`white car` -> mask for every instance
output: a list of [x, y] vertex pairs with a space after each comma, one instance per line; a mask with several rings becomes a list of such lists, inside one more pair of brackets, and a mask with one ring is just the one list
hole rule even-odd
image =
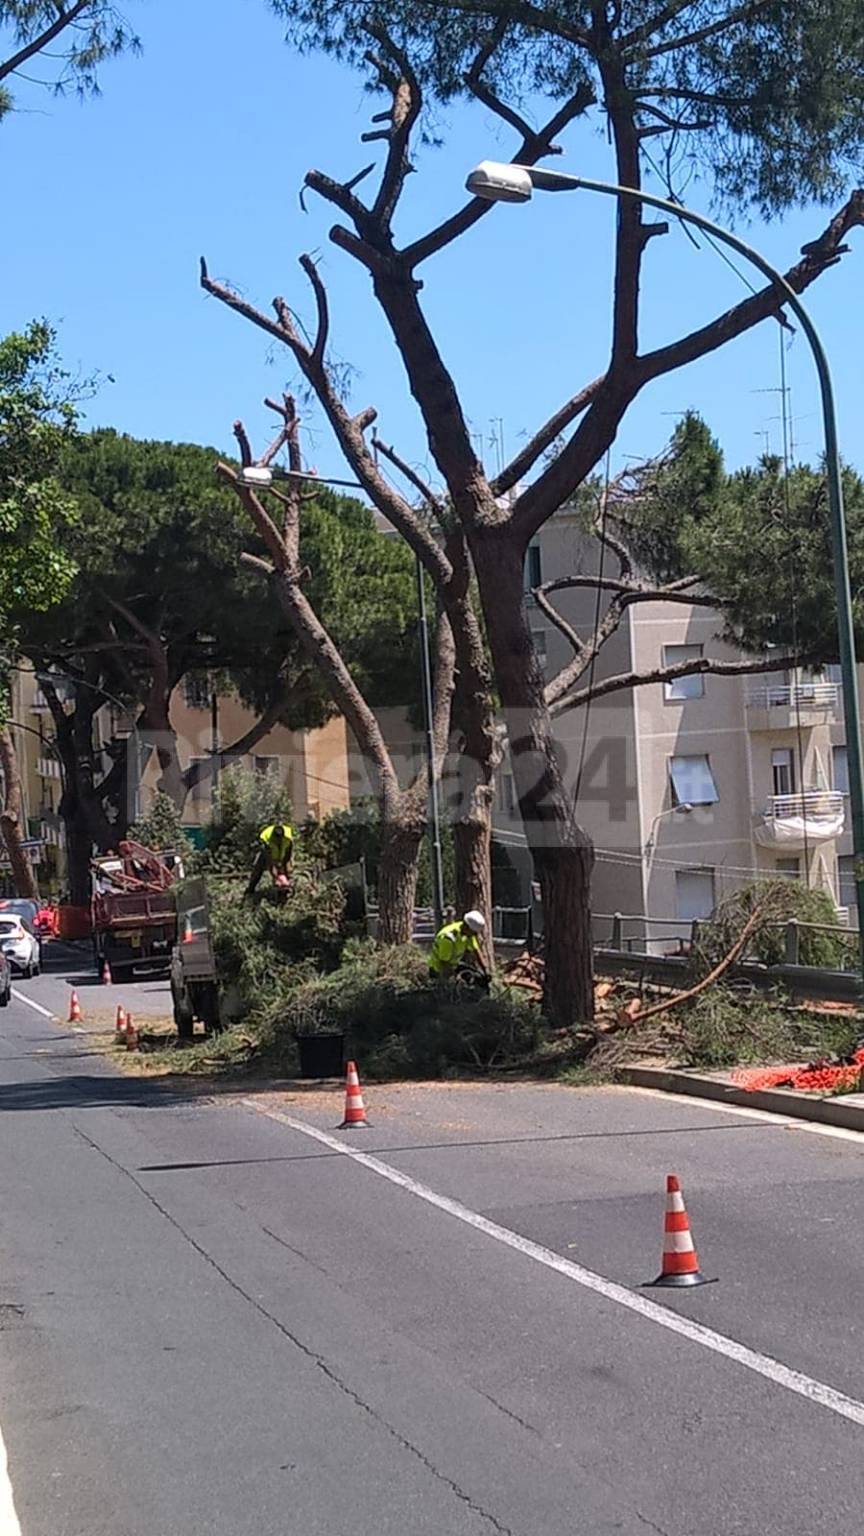
[[25, 976], [30, 977], [39, 974], [41, 959], [39, 939], [27, 930], [19, 916], [0, 914], [0, 946], [10, 966]]

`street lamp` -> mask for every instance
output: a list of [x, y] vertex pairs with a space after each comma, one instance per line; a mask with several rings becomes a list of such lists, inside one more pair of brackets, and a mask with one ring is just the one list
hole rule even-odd
[[534, 167], [483, 161], [469, 175], [465, 185], [476, 196], [489, 201], [528, 202], [534, 190], [557, 191], [584, 190], [602, 193], [618, 199], [625, 198], [653, 207], [711, 234], [754, 264], [774, 287], [782, 304], [788, 305], [798, 319], [812, 351], [818, 375], [822, 408], [835, 589], [838, 611], [838, 631], [849, 776], [849, 794], [852, 817], [853, 861], [857, 903], [861, 968], [864, 974], [864, 771], [854, 629], [835, 400], [829, 363], [819, 332], [798, 295], [785, 278], [759, 252], [731, 232], [711, 220], [675, 202], [632, 188]]
[[664, 810], [660, 811], [652, 820], [648, 838], [644, 847], [644, 853], [649, 862], [649, 873], [650, 871], [650, 857], [656, 845], [655, 835], [657, 826], [662, 819], [678, 815], [689, 815], [694, 809], [693, 805], [687, 801]]
[[[424, 720], [429, 808], [429, 827], [434, 911], [437, 928], [442, 925], [444, 908], [444, 882], [439, 790], [434, 761], [433, 708], [433, 674], [423, 568], [419, 556], [415, 556]], [[239, 483], [251, 489], [264, 490], [271, 488], [276, 479], [316, 482], [365, 491], [361, 483], [297, 471], [286, 470], [279, 466], [264, 466], [248, 465], [240, 467], [237, 477]]]

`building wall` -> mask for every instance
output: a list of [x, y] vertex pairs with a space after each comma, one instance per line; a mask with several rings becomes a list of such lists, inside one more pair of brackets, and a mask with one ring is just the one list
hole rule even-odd
[[[323, 816], [350, 805], [345, 721], [338, 715], [315, 731], [293, 731], [278, 725], [237, 760], [254, 770], [276, 769], [287, 786], [295, 818], [299, 822], [310, 816]], [[185, 690], [182, 685], [175, 692], [170, 711], [171, 724], [176, 733], [179, 762], [184, 771], [197, 758], [209, 758], [212, 745], [211, 707], [191, 686]], [[242, 738], [255, 723], [255, 716], [236, 695], [220, 695], [217, 707], [217, 740], [223, 748]], [[192, 788], [183, 808], [183, 824], [196, 827], [209, 820], [213, 798], [213, 780], [206, 778]], [[142, 777], [142, 809], [146, 810], [161, 773], [154, 753]]]

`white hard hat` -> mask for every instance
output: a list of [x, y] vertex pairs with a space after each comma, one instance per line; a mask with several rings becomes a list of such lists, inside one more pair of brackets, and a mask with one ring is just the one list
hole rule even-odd
[[481, 912], [477, 910], [472, 910], [464, 914], [463, 920], [464, 924], [475, 934], [483, 933], [486, 928], [486, 922], [485, 918]]

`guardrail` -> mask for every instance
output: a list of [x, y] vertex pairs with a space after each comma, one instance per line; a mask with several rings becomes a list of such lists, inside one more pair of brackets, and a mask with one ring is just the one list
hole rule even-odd
[[817, 790], [769, 796], [761, 813], [768, 820], [788, 820], [792, 819], [817, 820], [827, 819], [832, 820], [844, 814], [845, 798], [842, 792], [838, 791]]
[[771, 685], [751, 690], [747, 697], [747, 706], [753, 708], [790, 707], [807, 706], [825, 708], [836, 706], [839, 698], [839, 689], [837, 684], [829, 682], [815, 682], [792, 685]]

